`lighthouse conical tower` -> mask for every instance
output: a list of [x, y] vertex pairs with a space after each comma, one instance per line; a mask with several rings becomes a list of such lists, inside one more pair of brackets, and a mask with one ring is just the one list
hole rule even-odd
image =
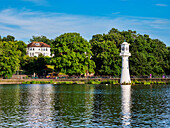
[[131, 45], [126, 42], [123, 42], [121, 45], [121, 51], [120, 56], [122, 56], [122, 64], [121, 77], [120, 81], [121, 85], [123, 83], [131, 83], [129, 69], [129, 62], [128, 57], [131, 56], [131, 53], [129, 53], [129, 45]]

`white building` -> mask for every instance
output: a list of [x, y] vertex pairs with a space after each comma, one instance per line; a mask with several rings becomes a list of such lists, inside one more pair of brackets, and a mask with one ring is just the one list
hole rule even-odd
[[50, 45], [47, 44], [42, 42], [33, 42], [29, 44], [28, 45], [26, 51], [28, 56], [29, 54], [30, 57], [34, 57], [34, 56], [38, 57], [40, 53], [41, 55], [42, 53], [42, 55], [51, 57], [51, 53], [50, 49], [51, 51]]
[[123, 42], [121, 45], [121, 51], [120, 56], [122, 56], [122, 64], [121, 77], [120, 82], [121, 84], [124, 83], [128, 84], [131, 83], [129, 69], [129, 62], [128, 57], [131, 56], [131, 53], [129, 53], [129, 45], [131, 45], [126, 42]]

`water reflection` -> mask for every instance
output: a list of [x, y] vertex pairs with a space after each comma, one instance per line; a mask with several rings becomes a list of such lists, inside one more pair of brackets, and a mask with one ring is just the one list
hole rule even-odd
[[129, 86], [125, 85], [119, 86], [107, 85], [109, 86], [101, 85], [40, 85], [0, 85], [0, 127], [170, 127], [169, 103], [170, 95], [170, 85], [164, 86], [156, 85], [158, 86], [143, 86], [145, 85], [137, 86]]
[[33, 127], [49, 127], [53, 126], [52, 122], [53, 118], [53, 114], [54, 108], [52, 105], [52, 103], [54, 96], [52, 95], [53, 87], [52, 85], [35, 85], [35, 86], [28, 88], [29, 95], [28, 96], [28, 119], [27, 117], [28, 122], [28, 126]]
[[94, 104], [93, 106], [94, 100], [94, 86], [85, 86], [85, 90], [86, 90], [90, 93], [86, 93], [85, 96], [85, 113], [84, 111], [85, 115], [85, 119], [84, 117], [85, 123], [87, 125], [92, 123], [91, 117], [92, 119], [93, 117], [93, 110]]
[[122, 119], [122, 126], [125, 127], [129, 127], [131, 124], [131, 109], [130, 111], [131, 105], [131, 85], [121, 85], [121, 88], [122, 92], [121, 90], [122, 97], [121, 101], [122, 99], [122, 108], [121, 106], [122, 110], [122, 116], [123, 114]]
[[16, 126], [16, 124], [20, 121], [17, 121], [21, 118], [18, 118], [18, 115], [20, 111], [19, 109], [21, 108], [18, 107], [20, 103], [19, 98], [20, 93], [19, 95], [20, 90], [18, 85], [14, 87], [10, 85], [6, 85], [6, 88], [2, 86], [0, 86], [0, 127], [5, 126], [3, 127], [8, 127], [5, 125], [10, 124], [12, 125], [10, 126]]

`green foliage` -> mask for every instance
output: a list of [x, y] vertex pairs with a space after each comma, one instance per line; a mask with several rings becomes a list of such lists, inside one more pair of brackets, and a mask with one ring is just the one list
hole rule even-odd
[[131, 82], [132, 85], [139, 84], [147, 85], [156, 84], [160, 84], [158, 85], [163, 84], [168, 84], [170, 82], [168, 81], [138, 81], [136, 80]]
[[74, 84], [85, 84], [87, 82], [83, 81], [74, 81]]
[[18, 46], [17, 50], [21, 51], [21, 55], [22, 57], [26, 55], [26, 51], [27, 45], [26, 46], [25, 42], [21, 41], [16, 41], [16, 45], [18, 45]]
[[92, 53], [90, 49], [91, 47], [90, 43], [80, 36], [80, 34], [76, 33], [66, 33], [62, 35], [61, 35], [55, 39], [53, 43], [52, 44], [52, 48], [51, 50], [54, 55], [53, 59], [52, 60], [53, 65], [55, 65], [55, 71], [57, 72], [61, 72], [70, 75], [81, 75], [86, 73], [87, 71], [91, 73], [95, 71], [92, 69], [96, 66], [95, 65], [94, 61], [90, 59]]
[[150, 35], [143, 34], [145, 35], [136, 34], [136, 31], [129, 30], [127, 31], [123, 31], [121, 32], [114, 28], [113, 28], [107, 33], [109, 34], [102, 34], [104, 35], [98, 34], [93, 36], [91, 41], [90, 42], [92, 46], [92, 51], [94, 56], [92, 58], [95, 62], [96, 63], [96, 67], [95, 72], [100, 75], [111, 75], [118, 76], [120, 75], [121, 67], [121, 59], [119, 56], [120, 51], [119, 51], [121, 44], [125, 39], [129, 44], [130, 42], [130, 51], [132, 56], [130, 58], [129, 56], [130, 66], [130, 74], [133, 75], [137, 76], [146, 75], [152, 74], [153, 76], [167, 74], [167, 76], [170, 72], [170, 52], [164, 43], [157, 39], [152, 39], [148, 36]]
[[25, 81], [23, 82], [21, 83], [23, 84], [30, 84], [30, 81]]
[[55, 84], [73, 84], [73, 81], [63, 81], [62, 82], [58, 82]]
[[11, 36], [12, 35], [7, 35], [7, 37], [3, 37], [2, 40], [0, 37], [0, 41], [6, 41], [6, 42], [10, 41], [14, 42], [15, 41], [15, 37]]
[[131, 74], [138, 76], [141, 75], [147, 75], [151, 74], [156, 75], [168, 74], [168, 73], [170, 70], [170, 65], [169, 63], [170, 59], [168, 59], [169, 54], [165, 44], [157, 39], [150, 39], [148, 35], [144, 35], [144, 36], [138, 34], [134, 40], [134, 41], [130, 43], [130, 51], [132, 55], [130, 58], [130, 70]]
[[26, 55], [26, 51], [27, 45], [26, 46], [25, 42], [21, 41], [16, 41], [16, 43], [17, 47], [18, 45], [17, 50], [21, 52], [21, 55], [19, 59], [20, 59], [20, 67], [22, 67], [25, 62], [24, 63], [25, 59], [24, 61], [24, 56]]
[[53, 80], [49, 81], [38, 81], [32, 80], [34, 81], [26, 81], [21, 84], [54, 84], [55, 82]]
[[6, 37], [1, 38], [0, 36], [0, 48], [1, 54], [0, 52], [1, 60], [1, 73], [0, 73], [2, 77], [9, 78], [17, 71], [15, 70], [19, 70], [19, 68], [23, 61], [23, 57], [24, 57], [26, 53], [26, 49], [27, 45], [22, 41], [18, 41], [14, 39], [16, 38], [10, 35], [7, 35], [7, 37]]
[[2, 42], [0, 42], [0, 76], [4, 77], [5, 78], [10, 78], [12, 75], [13, 74], [18, 70], [20, 65], [19, 66], [20, 61], [21, 51], [18, 50], [18, 45], [16, 45], [16, 42], [8, 41], [9, 42], [4, 41]]
[[36, 41], [39, 42], [43, 42], [47, 44], [51, 45], [51, 44], [53, 40], [51, 39], [52, 40], [49, 39], [45, 36], [32, 36], [32, 39], [30, 39], [30, 42]]
[[[71, 84], [69, 85], [74, 84], [106, 84], [115, 85], [119, 85], [121, 84], [117, 81], [119, 80], [106, 80], [100, 81], [96, 80], [80, 81], [52, 81], [54, 80], [46, 81], [47, 80], [39, 81], [33, 80], [31, 81], [25, 81], [21, 84], [69, 84], [67, 85]], [[136, 81], [131, 81], [131, 84], [134, 85], [146, 85], [159, 84], [157, 85], [164, 84], [169, 84], [170, 82], [168, 81], [140, 81], [134, 80]], [[126, 84], [129, 85], [129, 83], [124, 83], [125, 86]]]
[[49, 63], [50, 61], [50, 57], [42, 56], [44, 55], [40, 54], [39, 57], [34, 57], [24, 56], [22, 66], [22, 70], [23, 68], [26, 72], [26, 74], [34, 74], [35, 72], [38, 76], [42, 76], [45, 75], [45, 71], [46, 65], [51, 64]]
[[102, 84], [111, 84], [116, 85], [114, 84], [118, 84], [120, 83], [116, 80], [105, 80], [100, 83]]
[[[104, 34], [102, 35], [98, 34], [93, 36], [92, 40], [90, 40], [90, 42], [92, 46], [92, 50], [93, 54], [92, 59], [95, 62], [96, 66], [95, 70], [96, 74], [103, 75], [110, 75], [119, 76], [121, 72], [121, 57], [119, 55], [120, 51], [119, 50], [120, 44], [121, 44], [123, 40], [123, 36], [119, 34], [117, 30], [113, 30], [112, 32], [108, 32], [111, 34]], [[112, 33], [115, 32], [117, 33]]]
[[90, 80], [85, 83], [87, 84], [101, 84], [101, 81]]
[[118, 84], [120, 83], [116, 80], [104, 80], [100, 81], [96, 80], [89, 80], [85, 83], [88, 84], [112, 84], [113, 85]]

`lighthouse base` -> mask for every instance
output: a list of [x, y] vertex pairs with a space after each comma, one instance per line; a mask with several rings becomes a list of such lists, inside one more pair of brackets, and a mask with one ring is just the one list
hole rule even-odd
[[122, 73], [121, 75], [120, 84], [130, 84], [131, 82], [129, 74]]

